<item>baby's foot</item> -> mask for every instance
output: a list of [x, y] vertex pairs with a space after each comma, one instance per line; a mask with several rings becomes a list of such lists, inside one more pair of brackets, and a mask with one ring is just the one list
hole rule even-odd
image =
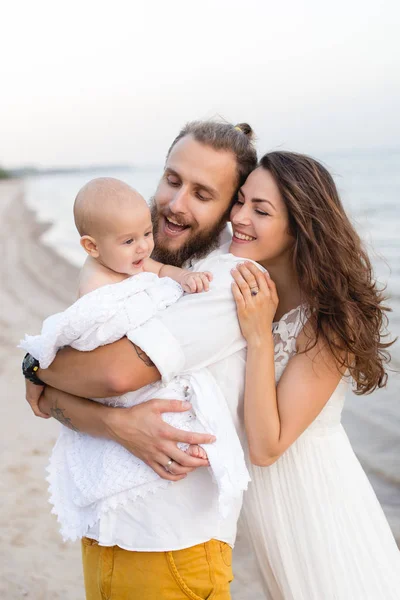
[[206, 452], [201, 446], [197, 445], [191, 445], [187, 448], [186, 453], [193, 457], [198, 458], [204, 459], [208, 459], [207, 453]]

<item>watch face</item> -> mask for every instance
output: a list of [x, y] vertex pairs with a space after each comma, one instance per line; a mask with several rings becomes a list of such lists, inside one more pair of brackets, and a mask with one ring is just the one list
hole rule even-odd
[[46, 385], [37, 377], [37, 372], [39, 368], [39, 361], [29, 354], [28, 354], [23, 358], [22, 369], [24, 377], [36, 385]]
[[23, 367], [25, 371], [31, 371], [34, 366], [39, 364], [37, 360], [31, 354], [27, 354], [24, 358], [23, 365]]

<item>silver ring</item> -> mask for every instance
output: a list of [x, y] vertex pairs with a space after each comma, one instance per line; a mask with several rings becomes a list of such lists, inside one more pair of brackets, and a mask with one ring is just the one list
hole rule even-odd
[[251, 288], [251, 294], [252, 296], [256, 296], [258, 294], [259, 290], [258, 286], [257, 288]]
[[168, 464], [164, 467], [167, 472], [169, 472], [169, 468], [173, 463], [174, 462], [171, 458], [167, 463]]

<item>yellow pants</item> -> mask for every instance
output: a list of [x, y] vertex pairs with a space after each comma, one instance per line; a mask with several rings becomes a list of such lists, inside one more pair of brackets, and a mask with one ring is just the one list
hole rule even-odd
[[117, 546], [103, 547], [93, 540], [83, 537], [82, 544], [82, 554], [86, 596], [87, 600], [230, 600], [229, 585], [233, 578], [231, 565], [232, 549], [225, 543], [214, 540], [182, 550], [169, 552], [137, 552], [124, 550]]

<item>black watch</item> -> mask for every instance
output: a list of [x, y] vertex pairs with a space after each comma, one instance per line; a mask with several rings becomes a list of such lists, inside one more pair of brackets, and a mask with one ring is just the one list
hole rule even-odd
[[46, 384], [39, 379], [36, 373], [39, 368], [39, 361], [31, 355], [32, 354], [27, 353], [24, 358], [22, 364], [22, 370], [24, 377], [34, 384], [43, 386]]

